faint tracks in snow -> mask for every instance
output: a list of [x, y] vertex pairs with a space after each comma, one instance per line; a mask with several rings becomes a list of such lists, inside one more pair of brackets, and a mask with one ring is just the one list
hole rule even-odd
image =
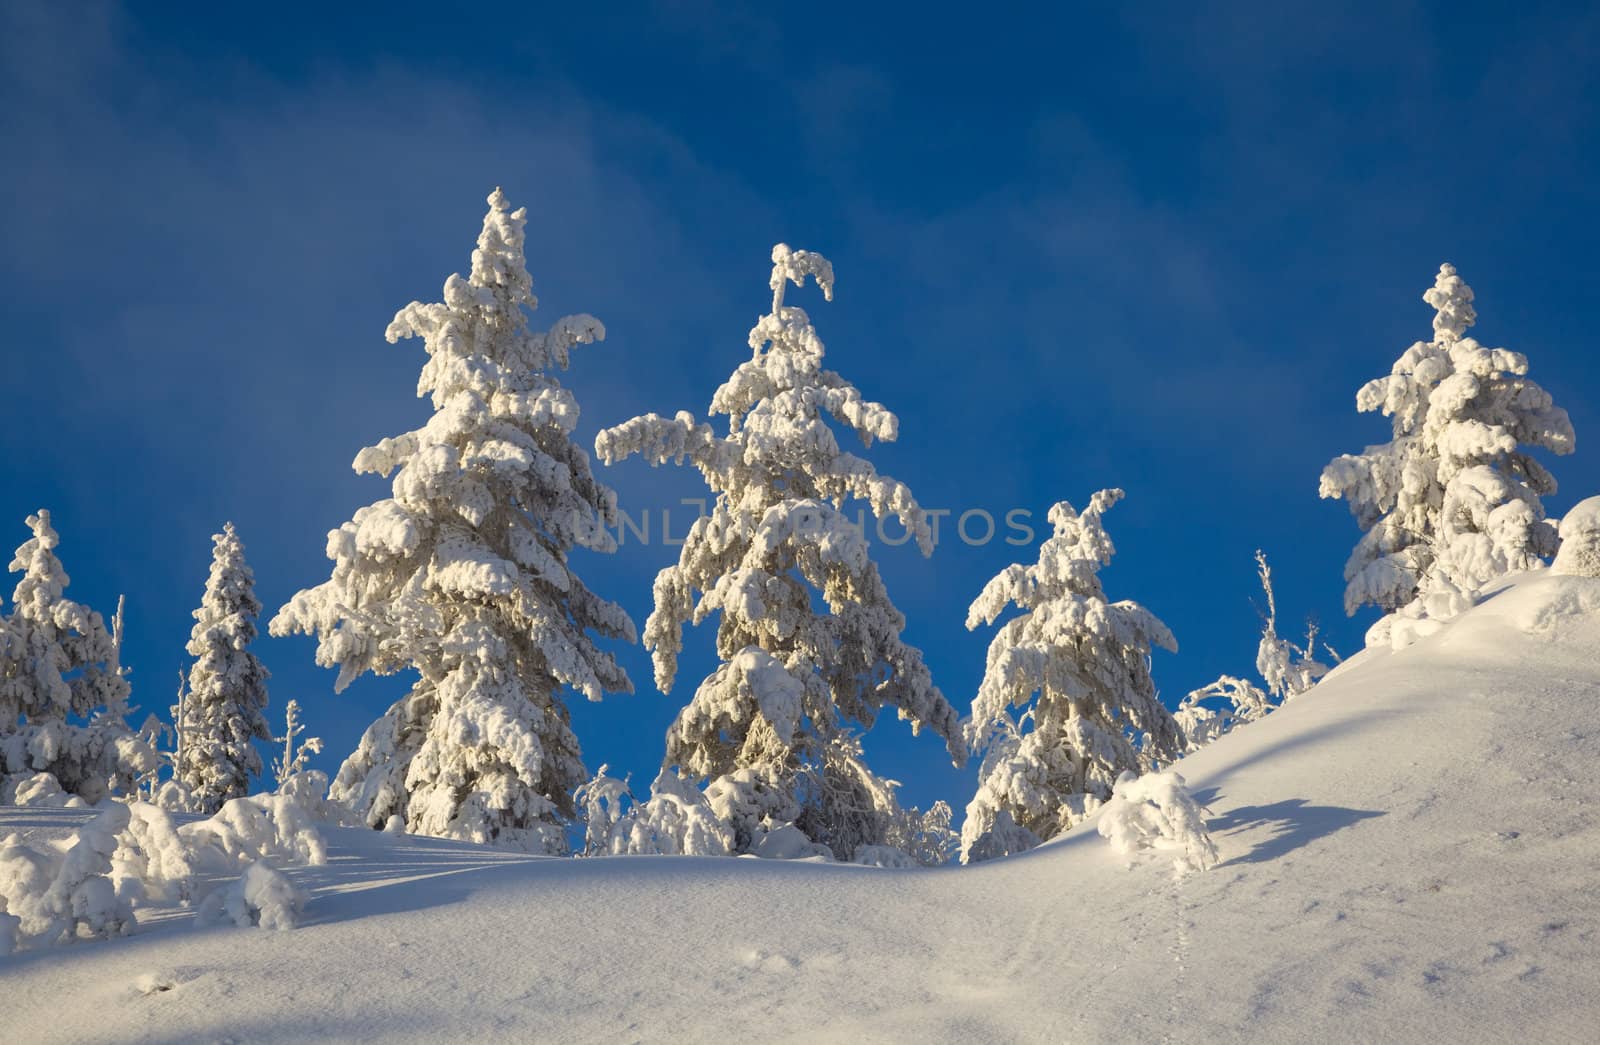
[[1123, 1004], [1140, 1003], [1132, 1010], [1146, 1026], [1139, 1039], [1170, 1045], [1192, 1009], [1188, 995], [1188, 968], [1191, 950], [1191, 939], [1187, 900], [1183, 879], [1179, 877], [1146, 892], [1142, 903], [1121, 923], [1128, 930], [1118, 956], [1110, 962], [1097, 988], [1078, 1010], [1079, 1028], [1093, 1025], [1092, 1015], [1101, 1007], [1103, 995], [1109, 985], [1120, 983], [1118, 973], [1126, 967], [1152, 969], [1171, 961], [1172, 972], [1161, 995], [1167, 1000], [1165, 1007], [1146, 1007], [1153, 999], [1152, 995], [1121, 999]]
[[1020, 973], [1027, 969], [1037, 967], [1044, 956], [1042, 939], [1049, 912], [1047, 907], [1030, 919], [1026, 932], [1002, 967], [1001, 981], [1008, 983], [1014, 982]]
[[1171, 989], [1168, 993], [1167, 1025], [1160, 1039], [1163, 1043], [1171, 1043], [1173, 1039], [1173, 1029], [1179, 1025], [1188, 1006], [1187, 995], [1187, 971], [1190, 949], [1190, 939], [1186, 905], [1184, 901], [1183, 876], [1178, 876], [1166, 890], [1171, 899], [1174, 923], [1173, 939], [1169, 949], [1175, 968]]
[[[1101, 975], [1090, 981], [1076, 1011], [1079, 1033], [1103, 1026], [1104, 1011], [1125, 1011], [1140, 1022], [1137, 1040], [1166, 1043], [1175, 1042], [1176, 1028], [1183, 1026], [1190, 1008], [1187, 985], [1191, 943], [1185, 895], [1180, 878], [1150, 889], [1143, 894], [1143, 902], [1132, 906], [1116, 927], [1125, 935], [1111, 944], [1114, 949]], [[1128, 993], [1126, 988], [1135, 981], [1150, 982], [1150, 974], [1170, 961], [1173, 969], [1160, 995], [1167, 1002], [1162, 1006], [1153, 992]], [[1119, 974], [1128, 969], [1134, 979]]]

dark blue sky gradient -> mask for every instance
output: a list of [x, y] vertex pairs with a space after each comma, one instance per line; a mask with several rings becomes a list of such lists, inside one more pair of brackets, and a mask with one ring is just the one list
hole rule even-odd
[[[1552, 465], [1563, 486], [1552, 512], [1600, 489], [1591, 304], [1597, 280], [1600, 10], [1390, 4], [1356, 17], [1322, 4], [1062, 8], [796, 5], [756, 13], [687, 2], [583, 16], [585, 5], [530, 5], [452, 16], [437, 6], [200, 8], [9, 4], [0, 15], [0, 277], [5, 285], [7, 419], [0, 427], [0, 545], [21, 544], [28, 511], [54, 510], [74, 595], [109, 613], [125, 591], [136, 702], [165, 710], [209, 561], [209, 534], [235, 520], [269, 608], [327, 575], [324, 534], [388, 488], [348, 469], [356, 450], [426, 419], [415, 392], [421, 345], [382, 341], [391, 314], [465, 268], [489, 190], [497, 184], [529, 209], [529, 257], [546, 325], [565, 312], [592, 311], [611, 331], [564, 376], [583, 404], [582, 438], [644, 410], [704, 412], [712, 391], [746, 354], [745, 333], [767, 302], [767, 252], [778, 239], [829, 255], [839, 276], [836, 302], [800, 292], [840, 372], [900, 414], [902, 439], [869, 455], [932, 508], [1034, 511], [1117, 484], [1130, 495], [1108, 518], [1120, 555], [1104, 576], [1111, 597], [1141, 600], [1173, 626], [1182, 652], [1156, 655], [1155, 676], [1169, 702], [1222, 672], [1247, 672], [1255, 650], [1253, 548], [1271, 555], [1288, 623], [1314, 612], [1348, 653], [1371, 617], [1343, 618], [1340, 569], [1359, 533], [1342, 504], [1317, 500], [1317, 473], [1328, 458], [1386, 438], [1386, 422], [1354, 412], [1354, 392], [1430, 329], [1420, 294], [1446, 259], [1477, 289], [1482, 341], [1519, 350], [1575, 421], [1580, 451]], [[927, 562], [908, 547], [881, 550], [885, 578], [947, 696], [964, 710], [979, 679], [990, 631], [964, 631], [965, 607], [991, 573], [1035, 550], [946, 540]], [[712, 628], [691, 633], [678, 690], [658, 696], [642, 649], [622, 651], [640, 692], [574, 710], [587, 760], [650, 779], [671, 717], [711, 664]], [[331, 770], [409, 678], [365, 679], [337, 698], [307, 639], [261, 640], [276, 708], [298, 696]], [[948, 769], [938, 743], [886, 720], [867, 740], [872, 761], [916, 802], [968, 799], [976, 768]], [[629, 543], [617, 557], [579, 557], [590, 584], [645, 619], [653, 575], [677, 549]], [[657, 511], [704, 492], [695, 472], [630, 464], [604, 472], [631, 511]]]

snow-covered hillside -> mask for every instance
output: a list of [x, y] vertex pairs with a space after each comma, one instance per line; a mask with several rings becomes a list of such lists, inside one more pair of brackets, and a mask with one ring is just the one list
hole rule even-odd
[[[331, 828], [329, 863], [287, 872], [311, 895], [302, 927], [288, 931], [196, 927], [189, 911], [145, 919], [137, 936], [20, 953], [0, 960], [7, 1039], [42, 1041], [247, 1041], [301, 1039], [624, 1041], [836, 1040], [841, 1041], [1590, 1041], [1600, 1011], [1600, 581], [1538, 574], [1521, 578], [1436, 634], [1402, 651], [1370, 650], [1344, 664], [1310, 693], [1179, 763], [1191, 790], [1208, 805], [1222, 866], [1175, 880], [1168, 860], [1153, 858], [1129, 869], [1087, 823], [1029, 854], [971, 867], [915, 871], [757, 860], [638, 857], [586, 860], [523, 857], [456, 843]], [[0, 834], [47, 835], [86, 818], [80, 811], [0, 809]]]

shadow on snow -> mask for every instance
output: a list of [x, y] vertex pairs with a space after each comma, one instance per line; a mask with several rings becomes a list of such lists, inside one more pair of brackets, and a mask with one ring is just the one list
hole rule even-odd
[[[1207, 827], [1214, 835], [1233, 834], [1265, 827], [1272, 831], [1270, 838], [1254, 847], [1251, 851], [1228, 860], [1227, 865], [1268, 862], [1361, 821], [1385, 815], [1382, 811], [1311, 805], [1304, 799], [1289, 799], [1267, 805], [1237, 807], [1208, 820]], [[1205, 793], [1204, 802], [1214, 797], [1214, 792]]]

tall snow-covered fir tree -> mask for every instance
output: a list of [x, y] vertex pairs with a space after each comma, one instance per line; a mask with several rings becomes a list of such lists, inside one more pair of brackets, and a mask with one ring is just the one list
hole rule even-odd
[[1111, 797], [1117, 778], [1123, 771], [1144, 772], [1181, 754], [1184, 741], [1175, 719], [1158, 699], [1148, 664], [1153, 646], [1175, 652], [1177, 644], [1168, 628], [1146, 608], [1132, 601], [1108, 602], [1097, 574], [1115, 553], [1101, 516], [1125, 495], [1119, 489], [1097, 491], [1082, 514], [1063, 500], [1048, 512], [1054, 535], [1043, 542], [1035, 566], [1011, 565], [990, 581], [968, 610], [967, 628], [992, 623], [1012, 604], [1022, 611], [1002, 626], [988, 649], [985, 676], [972, 705], [968, 740], [985, 752], [978, 789], [967, 810], [962, 839], [962, 862], [1004, 855], [1051, 838], [1084, 819]]
[[565, 851], [564, 825], [574, 813], [572, 792], [587, 779], [562, 693], [567, 686], [596, 701], [606, 692], [631, 692], [630, 679], [593, 636], [635, 641], [634, 626], [621, 608], [592, 594], [568, 565], [571, 548], [614, 551], [615, 494], [594, 479], [586, 453], [571, 440], [579, 404], [548, 371], [567, 367], [572, 347], [604, 338], [604, 326], [587, 314], [562, 318], [547, 332], [530, 331], [527, 312], [537, 306], [524, 260], [525, 210], [512, 211], [499, 189], [492, 194], [468, 277], [449, 276], [440, 303], [407, 305], [388, 326], [387, 339], [421, 336], [429, 358], [419, 377], [419, 395], [431, 395], [435, 413], [424, 427], [362, 450], [353, 464], [358, 473], [393, 474], [391, 497], [364, 508], [328, 537], [331, 580], [296, 595], [270, 623], [272, 634], [315, 633], [320, 664], [339, 668], [338, 689], [367, 670], [384, 675], [413, 667], [421, 675], [411, 691], [370, 727], [335, 779], [332, 792], [379, 828], [398, 815], [409, 832], [550, 853]]
[[658, 688], [667, 693], [674, 683], [684, 627], [721, 611], [716, 647], [722, 663], [700, 686], [669, 729], [664, 764], [703, 782], [713, 809], [733, 830], [735, 852], [759, 851], [764, 837], [791, 824], [842, 860], [891, 841], [906, 814], [897, 804], [894, 785], [869, 771], [856, 738], [886, 708], [943, 738], [957, 764], [966, 756], [957, 714], [935, 685], [919, 651], [900, 639], [906, 621], [890, 600], [863, 533], [840, 510], [848, 499], [863, 501], [878, 519], [896, 517], [929, 555], [933, 539], [926, 516], [904, 483], [879, 475], [868, 461], [840, 449], [829, 420], [856, 434], [865, 445], [897, 437], [897, 417], [822, 365], [824, 348], [805, 311], [784, 301], [785, 286], [812, 278], [831, 301], [834, 272], [825, 257], [779, 244], [772, 252], [772, 307], [748, 335], [752, 354], [714, 394], [709, 412], [729, 417], [726, 437], [684, 411], [669, 419], [651, 413], [599, 433], [596, 452], [608, 464], [638, 453], [652, 464], [693, 462], [717, 497], [711, 511], [692, 525], [676, 563], [658, 574], [644, 643], [652, 651]]
[[1436, 310], [1433, 340], [1414, 343], [1393, 366], [1391, 375], [1369, 381], [1356, 396], [1361, 412], [1379, 411], [1391, 419], [1392, 441], [1336, 458], [1322, 472], [1319, 491], [1323, 498], [1345, 498], [1364, 532], [1345, 568], [1347, 613], [1369, 603], [1388, 613], [1369, 633], [1368, 644], [1389, 642], [1399, 619], [1409, 634], [1419, 619], [1445, 620], [1472, 603], [1483, 585], [1499, 576], [1540, 566], [1558, 548], [1557, 530], [1547, 521], [1540, 497], [1557, 490], [1549, 471], [1521, 447], [1538, 447], [1559, 455], [1572, 452], [1575, 436], [1568, 416], [1542, 387], [1527, 378], [1528, 360], [1518, 352], [1487, 348], [1463, 334], [1477, 320], [1472, 290], [1447, 263], [1422, 299]]
[[201, 812], [213, 814], [229, 799], [248, 795], [250, 778], [262, 774], [262, 759], [253, 742], [274, 740], [266, 715], [268, 672], [248, 647], [258, 634], [256, 622], [262, 607], [254, 592], [254, 576], [244, 558], [244, 549], [231, 522], [213, 538], [213, 559], [200, 607], [194, 613], [195, 622], [186, 652], [196, 658], [189, 672], [187, 692], [176, 728], [182, 734], [173, 775], [189, 792]]
[[118, 647], [100, 614], [64, 596], [70, 580], [55, 552], [60, 542], [48, 511], [42, 510], [26, 519], [33, 536], [18, 548], [9, 570], [21, 574], [12, 597], [12, 614], [6, 618], [0, 661], [0, 767], [6, 780], [0, 782], [6, 800], [21, 782], [38, 774], [50, 774], [62, 790], [94, 804], [115, 791], [130, 791], [139, 776], [156, 768], [157, 755], [127, 724], [129, 685], [120, 665]]

